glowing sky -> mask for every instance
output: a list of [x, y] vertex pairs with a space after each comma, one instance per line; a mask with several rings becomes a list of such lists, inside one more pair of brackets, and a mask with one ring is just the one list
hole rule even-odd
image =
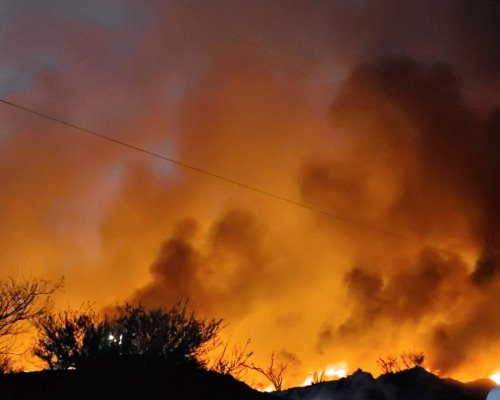
[[[499, 5], [490, 1], [308, 1], [304, 0], [128, 1], [6, 1], [0, 5], [0, 95], [4, 98], [276, 194], [301, 201], [365, 225], [405, 236], [404, 241], [293, 206], [79, 133], [0, 105], [0, 275], [31, 274], [51, 278], [66, 276], [66, 289], [56, 297], [58, 307], [75, 306], [90, 299], [103, 308], [118, 301], [141, 301], [149, 305], [168, 305], [184, 297], [201, 314], [227, 319], [227, 332], [236, 342], [251, 337], [256, 362], [267, 360], [271, 351], [298, 357], [287, 379], [300, 384], [310, 372], [339, 362], [377, 372], [376, 358], [389, 352], [421, 348], [433, 370], [465, 379], [490, 375], [497, 367], [500, 322], [494, 319], [500, 291], [500, 176], [500, 54]], [[451, 253], [436, 252], [421, 243], [444, 248]]]

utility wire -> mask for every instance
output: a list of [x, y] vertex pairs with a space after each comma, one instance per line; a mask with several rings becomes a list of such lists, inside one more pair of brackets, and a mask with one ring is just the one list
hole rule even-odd
[[331, 218], [346, 224], [367, 230], [403, 241], [441, 253], [461, 258], [460, 254], [427, 243], [412, 239], [398, 233], [386, 230], [358, 221], [345, 217], [300, 201], [294, 200], [274, 193], [227, 177], [210, 171], [166, 156], [98, 132], [88, 129], [82, 127], [64, 120], [16, 103], [0, 98], [0, 102], [6, 105], [56, 123], [60, 124], [78, 131], [116, 144], [171, 163], [190, 170], [260, 194], [295, 206], [300, 207]]
[[[236, 37], [243, 40], [253, 47], [264, 53], [284, 66], [288, 69], [291, 69], [289, 61], [285, 59], [282, 55], [262, 45], [246, 34], [232, 27], [221, 20], [208, 13], [202, 8], [187, 0], [177, 0], [178, 3], [183, 5], [195, 13], [214, 24], [219, 26]], [[293, 67], [293, 71], [299, 75], [307, 78], [308, 74], [303, 70]]]
[[[177, 0], [178, 3], [185, 6], [195, 13], [207, 20], [221, 27], [235, 37], [241, 39], [250, 45], [286, 67], [301, 76], [307, 78], [309, 74], [303, 70], [295, 67], [290, 67], [289, 62], [280, 54], [263, 45], [257, 41], [253, 40], [250, 36], [238, 30], [216, 17], [209, 13], [204, 9], [189, 0]], [[322, 210], [301, 202], [286, 198], [251, 187], [247, 188], [269, 196], [310, 210], [336, 219], [342, 222], [364, 228], [388, 236], [439, 252], [445, 254], [460, 257], [462, 256], [458, 253], [443, 249], [437, 246], [414, 240], [394, 232], [388, 231], [347, 218]], [[240, 185], [245, 187], [247, 185]]]

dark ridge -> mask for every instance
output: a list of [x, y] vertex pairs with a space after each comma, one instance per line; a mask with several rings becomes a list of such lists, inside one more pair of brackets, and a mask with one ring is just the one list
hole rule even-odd
[[482, 378], [484, 379], [480, 379], [465, 383], [466, 386], [472, 390], [476, 390], [484, 392], [487, 392], [491, 390], [495, 387], [497, 386], [492, 380], [487, 378]]
[[483, 390], [478, 388], [470, 387], [466, 384], [449, 379], [442, 379], [420, 367], [416, 367], [393, 374], [386, 374], [379, 377], [378, 380], [383, 386], [391, 386], [396, 388], [397, 392], [397, 398], [403, 399], [414, 400], [426, 399], [433, 400], [445, 400], [449, 399], [460, 400], [484, 400], [489, 390]]
[[493, 386], [492, 382], [488, 380], [477, 381], [466, 384], [449, 379], [442, 379], [420, 367], [416, 367], [401, 372], [384, 374], [376, 379], [370, 374], [360, 370], [349, 376], [335, 381], [324, 382], [306, 387], [294, 388], [277, 393], [282, 399], [291, 400], [424, 400], [484, 400]]
[[113, 363], [105, 363], [78, 370], [62, 371], [48, 371], [0, 375], [0, 400], [81, 400], [85, 399], [100, 400], [129, 399], [230, 400], [404, 400], [484, 400], [494, 384], [487, 379], [466, 383], [440, 378], [422, 368], [418, 367], [396, 373], [385, 374], [375, 379], [371, 374], [358, 370], [348, 377], [334, 381], [324, 382], [306, 387], [294, 388], [272, 394], [258, 392], [230, 376], [190, 366], [174, 366], [155, 361], [121, 360], [119, 364]]
[[165, 399], [198, 400], [203, 399], [234, 400], [272, 400], [275, 396], [257, 391], [228, 375], [224, 375], [214, 372], [188, 366], [170, 366], [163, 364], [155, 363], [147, 365], [145, 364], [132, 366], [127, 364], [120, 366], [102, 365], [98, 367], [81, 370], [49, 371], [0, 375], [0, 400], [76, 400], [153, 399]]

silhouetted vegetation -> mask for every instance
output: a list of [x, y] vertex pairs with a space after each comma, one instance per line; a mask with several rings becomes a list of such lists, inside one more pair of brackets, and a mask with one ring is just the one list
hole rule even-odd
[[12, 364], [12, 362], [10, 358], [7, 354], [4, 354], [0, 356], [0, 374], [10, 373], [14, 372], [14, 368]]
[[44, 315], [37, 320], [38, 338], [32, 353], [45, 362], [49, 369], [63, 369], [93, 366], [99, 363], [141, 359], [160, 360], [175, 365], [186, 365], [203, 366], [208, 344], [216, 339], [221, 327], [222, 320], [197, 318], [194, 313], [188, 311], [185, 303], [180, 303], [167, 310], [159, 308], [147, 309], [142, 306], [125, 305], [116, 307], [112, 317], [106, 316], [102, 318], [90, 308], [80, 311], [68, 311], [57, 314], [52, 313]]
[[378, 364], [383, 373], [394, 373], [399, 372], [403, 370], [412, 368], [417, 366], [421, 366], [424, 362], [425, 356], [423, 352], [407, 351], [409, 352], [404, 352], [399, 355], [389, 355], [384, 358], [379, 358], [376, 363]]
[[220, 355], [216, 358], [211, 367], [213, 371], [223, 374], [231, 375], [240, 380], [248, 369], [248, 363], [254, 352], [250, 348], [250, 342], [249, 338], [244, 345], [234, 345], [230, 351], [229, 348], [229, 340], [224, 344]]
[[35, 324], [38, 331], [38, 338], [33, 350], [33, 354], [45, 362], [49, 369], [63, 369], [74, 368], [79, 364], [97, 357], [112, 350], [113, 343], [108, 343], [106, 332], [107, 325], [106, 321], [100, 321], [98, 314], [88, 307], [84, 310], [76, 311], [65, 311], [57, 314], [49, 313], [38, 318]]
[[0, 368], [2, 371], [11, 370], [11, 365], [8, 356], [12, 349], [16, 336], [29, 330], [31, 322], [48, 314], [50, 310], [51, 304], [50, 296], [64, 284], [62, 280], [56, 283], [52, 283], [48, 281], [34, 278], [22, 280], [17, 280], [10, 278], [0, 282], [0, 354], [2, 357]]
[[423, 352], [405, 352], [401, 354], [400, 355], [400, 359], [406, 370], [417, 366], [421, 366], [424, 362], [425, 356]]
[[254, 364], [248, 365], [247, 367], [253, 370], [258, 372], [266, 378], [273, 386], [276, 391], [282, 390], [283, 386], [284, 374], [291, 362], [295, 361], [295, 358], [289, 358], [286, 360], [278, 362], [277, 363], [274, 351], [271, 355], [269, 364], [264, 367], [257, 366]]
[[326, 372], [323, 368], [323, 370], [319, 372], [317, 371], [314, 372], [312, 377], [311, 384], [315, 384], [320, 383], [326, 381]]

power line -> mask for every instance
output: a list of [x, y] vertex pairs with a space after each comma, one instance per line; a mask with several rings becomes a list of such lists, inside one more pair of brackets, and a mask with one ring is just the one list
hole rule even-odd
[[[439, 247], [422, 242], [416, 241], [402, 235], [393, 232], [387, 231], [359, 222], [340, 216], [336, 215], [324, 210], [319, 209], [301, 202], [279, 196], [272, 193], [268, 193], [259, 189], [248, 187], [250, 189], [275, 198], [331, 217], [343, 222], [361, 227], [389, 236], [424, 247], [446, 254], [461, 257], [458, 253], [446, 250]], [[207, 20], [221, 27], [234, 36], [247, 42], [248, 44], [264, 53], [289, 69], [291, 68], [287, 60], [280, 54], [254, 40], [248, 35], [236, 29], [218, 18], [215, 17], [204, 9], [196, 5], [189, 0], [177, 0], [178, 3], [185, 6], [195, 13]], [[294, 72], [303, 77], [307, 78], [309, 74], [303, 70], [293, 67]]]
[[129, 143], [95, 131], [88, 129], [82, 127], [64, 120], [19, 104], [0, 98], [0, 102], [13, 108], [18, 109], [56, 123], [60, 124], [78, 131], [125, 147], [168, 162], [193, 171], [225, 182], [286, 203], [312, 211], [334, 219], [343, 223], [367, 230], [413, 244], [418, 246], [427, 248], [445, 254], [460, 257], [462, 256], [457, 253], [443, 249], [439, 247], [409, 238], [398, 233], [386, 230], [327, 211], [313, 206], [306, 203], [288, 198], [274, 193], [227, 177], [210, 171], [172, 158]]
[[[253, 47], [266, 54], [271, 58], [290, 69], [289, 61], [285, 59], [282, 55], [262, 45], [246, 34], [236, 29], [210, 14], [200, 7], [187, 0], [177, 0], [178, 3], [183, 5], [188, 8], [193, 12], [199, 15], [205, 19], [219, 26], [236, 37], [243, 40]], [[293, 71], [299, 75], [307, 78], [308, 74], [303, 70], [293, 67]]]

